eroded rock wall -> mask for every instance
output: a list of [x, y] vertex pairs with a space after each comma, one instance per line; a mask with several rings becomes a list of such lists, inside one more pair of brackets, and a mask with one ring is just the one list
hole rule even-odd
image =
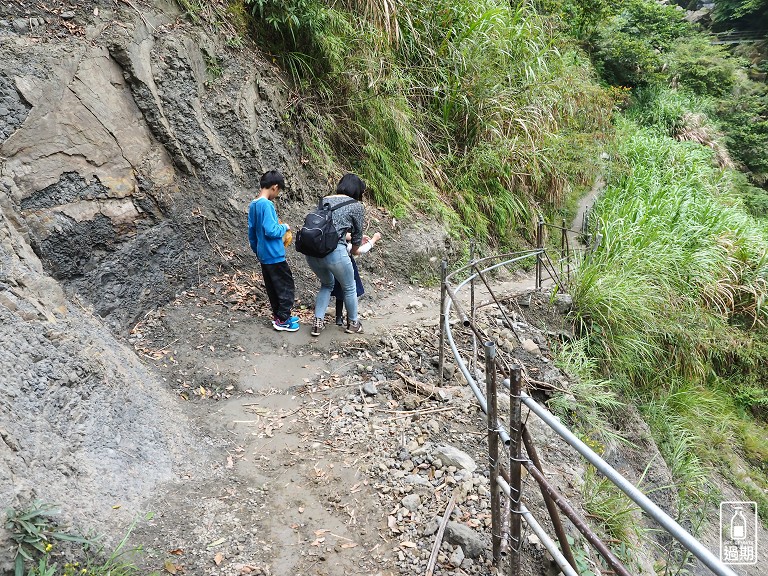
[[[150, 372], [118, 337], [147, 310], [173, 297], [180, 289], [227, 264], [239, 247], [248, 252], [244, 213], [263, 170], [278, 167], [288, 176], [294, 200], [308, 187], [305, 171], [288, 150], [279, 124], [286, 97], [263, 78], [276, 72], [251, 54], [229, 54], [212, 39], [179, 21], [173, 3], [158, 1], [154, 10], [101, 0], [78, 2], [75, 8], [54, 0], [45, 6], [11, 2], [0, 5], [0, 502], [4, 508], [37, 499], [61, 505], [64, 520], [83, 530], [104, 531], [129, 524], [157, 485], [174, 480], [204, 458], [205, 447], [177, 410], [164, 382]], [[13, 558], [7, 535], [0, 527], [0, 574]], [[216, 53], [227, 76], [217, 83], [208, 68]]]
[[38, 16], [35, 28], [14, 26], [16, 13], [0, 21], [0, 109], [7, 111], [0, 120], [0, 191], [29, 228], [31, 244], [43, 262], [46, 272], [75, 291], [118, 331], [130, 326], [148, 309], [173, 297], [178, 291], [228, 260], [219, 245], [238, 246], [246, 252], [245, 211], [263, 170], [280, 168], [289, 180], [292, 199], [301, 199], [308, 188], [317, 188], [287, 144], [294, 128], [281, 125], [288, 94], [280, 91], [275, 68], [255, 52], [230, 52], [201, 29], [186, 25], [172, 2], [157, 1], [154, 10], [143, 6], [140, 14], [126, 5], [95, 1], [82, 3], [65, 22], [72, 33], [62, 38], [60, 17], [27, 8], [26, 19]]
[[[98, 318], [69, 301], [56, 281], [49, 277], [28, 243], [30, 232], [15, 214], [8, 198], [0, 197], [0, 404], [0, 501], [4, 507], [23, 506], [35, 500], [58, 504], [63, 511], [62, 520], [80, 530], [105, 532], [128, 523], [143, 512], [143, 501], [156, 485], [172, 480], [202, 453], [199, 448], [191, 449], [197, 442], [184, 417], [174, 415], [173, 400], [160, 380], [145, 369], [131, 349], [116, 340]], [[6, 535], [0, 530], [0, 573], [6, 573], [14, 556]]]

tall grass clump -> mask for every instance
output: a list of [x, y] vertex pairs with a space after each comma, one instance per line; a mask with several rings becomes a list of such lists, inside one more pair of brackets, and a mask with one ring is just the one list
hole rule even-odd
[[[721, 472], [755, 498], [768, 487], [763, 466], [768, 434], [764, 422], [756, 421], [744, 409], [758, 411], [766, 384], [761, 376], [766, 356], [765, 326], [768, 319], [768, 227], [748, 214], [737, 188], [741, 178], [719, 160], [717, 148], [693, 138], [680, 138], [679, 120], [692, 112], [680, 95], [650, 89], [640, 93], [634, 109], [617, 122], [617, 147], [607, 186], [595, 210], [601, 236], [598, 247], [582, 263], [574, 283], [573, 294], [590, 355], [597, 357], [601, 372], [620, 383], [623, 397], [639, 405], [675, 478], [681, 498], [691, 511], [704, 506], [712, 495], [703, 487], [711, 465], [718, 466]], [[745, 384], [752, 384], [751, 394], [738, 394]], [[746, 473], [740, 461], [752, 466]]]
[[619, 122], [618, 157], [625, 168], [610, 182], [597, 209], [602, 239], [600, 246], [580, 269], [575, 290], [582, 322], [598, 330], [613, 369], [631, 375], [636, 382], [647, 383], [670, 372], [703, 379], [721, 345], [741, 339], [732, 335], [736, 325], [750, 326], [766, 323], [765, 297], [768, 292], [768, 262], [766, 252], [768, 237], [758, 224], [744, 212], [737, 197], [730, 192], [728, 173], [713, 164], [711, 150], [691, 142], [678, 142], [658, 130], [642, 128], [630, 121]]
[[370, 183], [376, 201], [403, 217], [414, 209], [441, 213], [463, 233], [508, 244], [542, 207], [559, 204], [572, 187], [591, 182], [596, 170], [597, 136], [610, 130], [611, 98], [596, 83], [588, 60], [566, 44], [530, 4], [483, 0], [372, 1], [346, 0], [327, 4], [318, 0], [244, 0], [250, 9], [254, 35], [280, 59], [301, 93], [301, 108], [293, 110], [297, 125], [308, 126], [305, 141], [319, 170], [334, 171], [340, 167], [357, 171]]

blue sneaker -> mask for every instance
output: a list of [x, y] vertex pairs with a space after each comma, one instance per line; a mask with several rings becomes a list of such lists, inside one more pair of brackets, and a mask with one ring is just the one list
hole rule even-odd
[[[297, 323], [297, 325], [300, 321], [300, 318], [297, 316], [292, 316], [288, 318], [287, 322]], [[277, 323], [281, 322], [277, 316], [273, 316], [273, 323], [277, 322]]]
[[293, 332], [298, 331], [300, 327], [298, 319], [289, 318], [285, 321], [281, 322], [278, 320], [274, 320], [272, 324], [275, 330]]

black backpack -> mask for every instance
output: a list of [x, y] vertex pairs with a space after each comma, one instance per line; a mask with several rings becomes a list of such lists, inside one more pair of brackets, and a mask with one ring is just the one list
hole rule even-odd
[[341, 202], [333, 207], [321, 198], [317, 208], [307, 214], [303, 226], [297, 233], [295, 245], [298, 252], [310, 256], [322, 258], [333, 252], [339, 242], [339, 235], [334, 225], [332, 216], [333, 210], [357, 201], [353, 199]]

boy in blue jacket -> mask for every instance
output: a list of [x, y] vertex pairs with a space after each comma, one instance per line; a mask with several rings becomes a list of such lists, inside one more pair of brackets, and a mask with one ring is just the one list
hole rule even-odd
[[272, 200], [274, 200], [285, 187], [284, 176], [278, 171], [272, 170], [263, 174], [260, 180], [260, 195], [250, 203], [248, 217], [249, 243], [261, 264], [263, 279], [272, 310], [273, 318], [272, 324], [275, 330], [294, 332], [299, 330], [299, 318], [291, 315], [295, 289], [293, 276], [286, 260], [283, 237], [290, 229], [289, 225], [280, 223]]

